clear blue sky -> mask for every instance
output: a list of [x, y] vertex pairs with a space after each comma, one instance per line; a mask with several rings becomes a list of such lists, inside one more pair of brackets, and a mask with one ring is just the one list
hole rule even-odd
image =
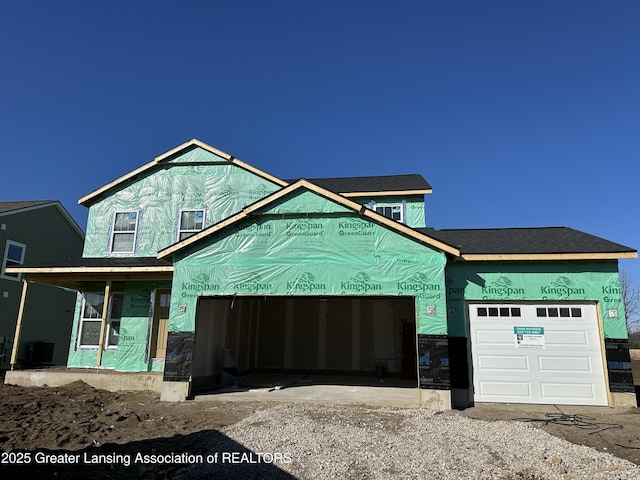
[[[437, 228], [568, 226], [640, 249], [640, 223], [638, 213], [640, 142], [640, 0], [597, 1], [303, 1], [3, 1], [0, 7], [0, 126], [1, 201], [59, 199], [84, 229], [87, 211], [76, 200], [190, 138], [197, 138], [281, 178], [420, 173], [434, 186], [434, 193], [427, 197], [427, 225]], [[640, 260], [625, 260], [620, 263], [640, 284]]]

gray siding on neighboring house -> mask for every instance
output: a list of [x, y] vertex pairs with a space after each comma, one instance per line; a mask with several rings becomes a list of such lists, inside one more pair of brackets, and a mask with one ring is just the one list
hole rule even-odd
[[[45, 205], [7, 212], [0, 216], [0, 262], [4, 257], [7, 239], [26, 245], [24, 263], [41, 263], [64, 260], [71, 257], [80, 257], [83, 246], [83, 237], [57, 207], [55, 201]], [[59, 288], [36, 284], [29, 284], [18, 359], [20, 365], [27, 359], [26, 345], [30, 342], [41, 341], [54, 343], [53, 364], [65, 366], [66, 362], [76, 294]], [[0, 335], [13, 341], [22, 289], [22, 282], [0, 277]], [[3, 346], [0, 340], [0, 354], [5, 353], [6, 357], [0, 360], [0, 367], [8, 368], [12, 345], [7, 341]]]

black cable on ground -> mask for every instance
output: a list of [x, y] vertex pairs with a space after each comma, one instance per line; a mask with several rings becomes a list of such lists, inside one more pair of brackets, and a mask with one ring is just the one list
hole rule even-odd
[[[558, 406], [553, 405], [560, 413], [547, 413], [543, 419], [533, 418], [517, 418], [513, 420], [532, 423], [539, 422], [546, 424], [554, 424], [564, 426], [573, 426], [580, 429], [591, 429], [596, 430], [588, 434], [600, 433], [607, 430], [616, 429], [624, 429], [623, 425], [617, 424], [598, 423], [596, 418], [588, 416], [575, 414], [565, 414]], [[616, 446], [627, 449], [640, 450], [640, 447], [625, 445], [614, 443]]]
[[555, 405], [554, 406], [560, 413], [547, 413], [543, 419], [535, 418], [518, 418], [514, 420], [533, 423], [538, 422], [544, 423], [545, 425], [552, 424], [564, 426], [572, 426], [580, 429], [595, 430], [589, 434], [599, 433], [611, 429], [621, 429], [624, 427], [620, 424], [616, 424], [598, 423], [596, 418], [584, 415], [574, 414], [566, 414]]

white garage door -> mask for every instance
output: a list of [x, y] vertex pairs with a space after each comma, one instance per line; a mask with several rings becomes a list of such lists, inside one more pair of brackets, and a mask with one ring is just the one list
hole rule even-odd
[[608, 405], [597, 315], [595, 305], [567, 303], [541, 304], [469, 304], [470, 330], [473, 372], [474, 398], [475, 402], [495, 402], [588, 405]]

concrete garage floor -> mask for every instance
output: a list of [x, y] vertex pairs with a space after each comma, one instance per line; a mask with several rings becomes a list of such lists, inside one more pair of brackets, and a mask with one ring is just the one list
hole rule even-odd
[[349, 405], [387, 406], [407, 408], [421, 407], [421, 392], [415, 385], [416, 381], [392, 377], [379, 379], [374, 376], [336, 376], [281, 374], [277, 375], [255, 374], [241, 379], [238, 385], [221, 388], [195, 396], [195, 401], [218, 400], [240, 401], [315, 402]]

